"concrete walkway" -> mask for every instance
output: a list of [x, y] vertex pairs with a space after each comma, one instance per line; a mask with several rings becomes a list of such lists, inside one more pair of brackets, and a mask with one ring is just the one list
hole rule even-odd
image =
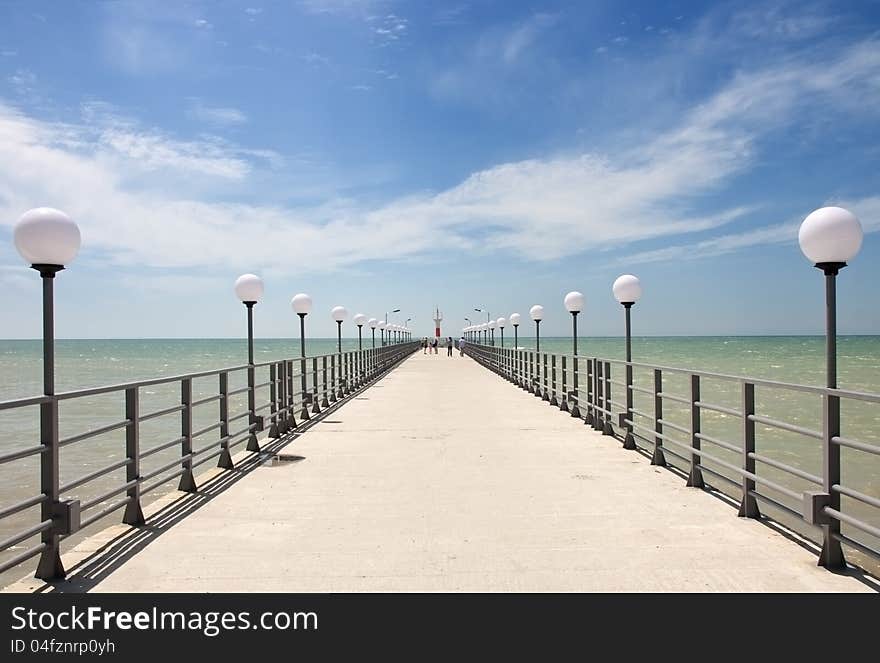
[[[93, 537], [66, 561], [74, 574], [55, 588], [64, 591], [163, 592], [524, 591], [871, 591], [871, 582], [818, 569], [815, 555], [760, 522], [737, 518], [735, 508], [705, 492], [686, 488], [681, 476], [650, 466], [648, 460], [509, 384], [465, 357], [423, 356], [420, 351], [379, 382], [334, 412], [283, 450], [304, 458], [295, 462], [260, 465], [170, 526], [152, 526], [149, 539], [127, 544], [121, 525]], [[79, 570], [67, 561], [100, 549], [117, 549], [117, 562], [82, 563]], [[11, 588], [34, 591], [41, 583], [30, 580]], [[148, 511], [166, 507], [181, 495], [174, 493]]]

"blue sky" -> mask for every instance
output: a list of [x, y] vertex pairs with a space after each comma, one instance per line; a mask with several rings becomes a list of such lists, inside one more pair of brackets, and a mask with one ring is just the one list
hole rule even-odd
[[880, 333], [876, 284], [880, 279], [880, 5], [875, 2], [575, 2], [330, 0], [219, 2], [6, 2], [0, 3], [0, 306], [5, 312], [0, 337], [37, 337], [40, 331], [38, 278], [23, 265], [11, 242], [11, 227], [22, 211], [42, 204], [66, 210], [81, 226], [84, 247], [74, 264], [57, 278], [59, 337], [191, 337], [240, 335], [243, 315], [230, 290], [238, 273], [256, 272], [266, 279], [266, 299], [258, 308], [257, 333], [285, 337], [297, 331], [288, 300], [298, 291], [312, 293], [316, 308], [309, 325], [315, 335], [334, 333], [328, 310], [338, 303], [373, 316], [400, 307], [417, 333], [429, 333], [432, 306], [440, 305], [453, 333], [477, 305], [503, 316], [541, 302], [547, 311], [545, 334], [564, 334], [569, 328], [561, 297], [574, 288], [587, 295], [583, 334], [619, 334], [622, 317], [609, 288], [619, 273], [635, 273], [646, 291], [637, 309], [637, 334], [817, 333], [823, 326], [822, 281], [796, 247], [797, 224], [812, 210], [830, 202], [851, 208], [867, 230], [862, 252], [840, 276], [840, 328], [847, 333]]

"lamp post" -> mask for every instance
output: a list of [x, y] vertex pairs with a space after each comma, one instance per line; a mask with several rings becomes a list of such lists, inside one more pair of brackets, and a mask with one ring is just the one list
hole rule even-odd
[[499, 317], [496, 322], [496, 324], [500, 330], [501, 342], [501, 348], [504, 349], [504, 330], [506, 323], [507, 325], [507, 320], [503, 317]]
[[496, 320], [490, 320], [487, 324], [489, 331], [491, 335], [490, 341], [490, 345], [494, 347], [494, 330], [496, 326]]
[[338, 393], [338, 397], [341, 398], [346, 394], [347, 388], [347, 374], [343, 379], [343, 364], [341, 342], [341, 331], [343, 321], [347, 318], [348, 313], [344, 306], [336, 306], [331, 311], [331, 318], [337, 322], [337, 348], [339, 359], [339, 368], [340, 384]]
[[[632, 373], [631, 328], [631, 308], [642, 295], [642, 288], [639, 280], [635, 275], [626, 274], [618, 277], [613, 284], [612, 289], [614, 297], [625, 309], [625, 349], [626, 371], [626, 393], [625, 398], [627, 422], [626, 427], [627, 432], [624, 439], [623, 448], [633, 450], [637, 449], [633, 435], [633, 427], [631, 422], [633, 415]], [[659, 465], [664, 465], [665, 461], [661, 447], [655, 445], [654, 454], [652, 458], [652, 464]]]
[[[60, 556], [60, 536], [78, 530], [78, 518], [69, 517], [79, 510], [79, 501], [61, 503], [59, 489], [59, 453], [58, 402], [55, 398], [54, 369], [54, 276], [75, 258], [80, 248], [81, 238], [78, 226], [64, 212], [51, 208], [35, 208], [24, 213], [14, 227], [14, 242], [18, 252], [42, 277], [43, 330], [43, 379], [44, 395], [50, 397], [48, 401], [40, 404], [40, 441], [45, 450], [40, 459], [41, 492], [45, 498], [41, 504], [41, 520], [52, 522], [51, 526], [41, 530], [41, 543], [43, 547], [36, 572], [36, 577], [45, 580], [63, 578], [66, 574]], [[127, 507], [125, 517], [133, 516], [132, 520], [144, 522], [139, 503], [139, 483], [135, 484], [128, 494], [135, 506], [132, 514]]]
[[375, 331], [379, 321], [375, 318], [371, 318], [368, 320], [368, 324], [371, 329], [372, 337], [372, 349], [375, 349]]
[[[862, 226], [858, 218], [847, 210], [834, 206], [819, 208], [807, 216], [800, 226], [798, 238], [802, 252], [825, 276], [826, 314], [826, 386], [830, 389], [837, 389], [837, 363], [836, 278], [839, 272], [860, 250], [863, 238]], [[840, 511], [840, 494], [833, 486], [841, 484], [840, 447], [832, 441], [840, 435], [840, 402], [838, 396], [828, 393], [824, 399], [823, 470], [823, 494], [815, 496], [828, 507]], [[840, 520], [826, 516], [824, 509], [819, 519], [823, 532], [823, 544], [818, 564], [829, 568], [844, 568], [846, 564], [838, 537], [840, 533]]]
[[357, 313], [353, 318], [353, 321], [356, 325], [358, 329], [358, 373], [356, 386], [360, 386], [363, 380], [362, 344], [362, 327], [367, 321], [367, 316], [361, 313]]
[[384, 321], [379, 321], [377, 325], [380, 330], [381, 340], [381, 347], [384, 347], [386, 343], [385, 338], [385, 329], [388, 323]]
[[533, 305], [530, 309], [530, 316], [535, 321], [536, 333], [536, 358], [537, 362], [536, 369], [538, 377], [535, 379], [538, 384], [535, 388], [533, 393], [538, 397], [542, 397], [542, 390], [540, 386], [540, 374], [541, 370], [540, 351], [540, 323], [543, 317], [544, 311], [543, 307], [540, 305]]
[[262, 279], [253, 274], [244, 274], [237, 279], [234, 285], [234, 292], [247, 309], [247, 340], [248, 362], [247, 378], [248, 382], [248, 416], [250, 428], [247, 447], [248, 451], [260, 452], [256, 436], [257, 426], [257, 418], [255, 412], [255, 377], [253, 339], [253, 308], [260, 300], [264, 291], [264, 285]]
[[540, 335], [539, 331], [540, 327], [540, 323], [543, 317], [544, 311], [543, 307], [540, 305], [535, 305], [530, 308], [530, 316], [535, 321], [536, 331], [536, 351], [540, 353]]
[[515, 369], [515, 373], [518, 377], [514, 381], [522, 386], [523, 382], [521, 378], [521, 357], [518, 345], [518, 329], [521, 319], [521, 315], [517, 312], [510, 314], [509, 321], [514, 329], [514, 339]]
[[577, 359], [578, 351], [578, 345], [577, 316], [584, 309], [585, 303], [585, 299], [583, 294], [577, 291], [572, 291], [567, 294], [564, 299], [565, 308], [571, 313], [572, 319], [573, 363], [573, 387], [570, 410], [571, 416], [576, 417], [580, 416], [578, 405], [579, 399], [579, 387]]
[[307, 293], [298, 293], [291, 299], [291, 305], [294, 311], [299, 316], [300, 326], [301, 384], [302, 396], [302, 402], [301, 419], [306, 420], [310, 419], [308, 405], [310, 398], [307, 393], [305, 334], [305, 319], [312, 309], [312, 299]]
[[[385, 322], [387, 326], [388, 321], [388, 317], [389, 313], [387, 311], [385, 314]], [[391, 313], [395, 313], [400, 312], [401, 309], [397, 308], [396, 308], [392, 310]]]

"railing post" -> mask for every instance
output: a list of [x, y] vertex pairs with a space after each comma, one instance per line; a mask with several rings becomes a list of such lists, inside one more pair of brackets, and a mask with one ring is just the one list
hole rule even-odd
[[287, 421], [289, 430], [296, 428], [296, 416], [293, 412], [296, 407], [296, 388], [293, 386], [295, 382], [294, 377], [294, 364], [292, 359], [287, 362], [287, 407], [288, 417]]
[[317, 357], [312, 357], [312, 384], [309, 396], [312, 403], [312, 408], [311, 413], [316, 414], [321, 412], [321, 408], [319, 404], [318, 391], [318, 361]]
[[127, 491], [128, 500], [123, 517], [123, 523], [134, 526], [142, 525], [145, 521], [140, 502], [140, 463], [139, 440], [139, 391], [137, 387], [130, 387], [125, 390], [125, 417], [128, 422], [126, 429], [126, 457], [129, 462], [126, 468], [126, 483], [136, 482]]
[[[754, 475], [755, 471], [755, 461], [752, 455], [755, 451], [755, 421], [751, 418], [755, 413], [755, 387], [753, 383], [742, 382], [742, 419], [743, 423], [742, 444], [742, 457], [741, 461], [743, 470]], [[756, 487], [754, 479], [743, 475], [742, 480], [742, 488], [743, 494], [738, 516], [759, 519], [760, 515], [757, 502], [753, 494]]]
[[327, 386], [327, 378], [328, 374], [327, 367], [327, 357], [326, 355], [322, 357], [322, 378], [321, 382], [322, 386], [322, 393], [321, 406], [325, 408], [329, 407], [328, 395]]
[[551, 394], [549, 400], [550, 406], [558, 406], [559, 404], [556, 395], [557, 384], [556, 361], [556, 354], [551, 354]]
[[340, 352], [339, 357], [339, 382], [338, 397], [340, 400], [345, 398], [346, 393], [346, 383], [348, 374], [344, 354]]
[[568, 411], [569, 409], [568, 405], [567, 382], [567, 359], [565, 355], [561, 355], [561, 397], [559, 400], [559, 407], [561, 411]]
[[[539, 367], [539, 379], [541, 383], [541, 392], [540, 396], [543, 401], [549, 401], [548, 388], [549, 381], [548, 378], [548, 359], [546, 351], [543, 355], [543, 359], [541, 362], [543, 371], [541, 374], [541, 370]], [[539, 353], [539, 362], [541, 356]]]
[[248, 391], [248, 412], [249, 432], [246, 450], [252, 452], [259, 452], [260, 450], [256, 434], [257, 431], [262, 430], [262, 421], [256, 416], [255, 369], [252, 361], [247, 369]]
[[308, 368], [307, 359], [304, 357], [300, 359], [300, 369], [301, 377], [300, 381], [301, 391], [301, 409], [300, 420], [305, 421], [310, 419], [309, 409], [310, 393], [308, 387]]
[[192, 459], [192, 378], [184, 378], [181, 382], [181, 403], [183, 407], [181, 411], [181, 452], [183, 472], [179, 481], [178, 490], [189, 492], [196, 492], [197, 488], [194, 478], [192, 468], [193, 464]]
[[572, 417], [580, 417], [581, 415], [579, 407], [580, 402], [579, 385], [579, 370], [580, 366], [579, 357], [576, 355], [572, 357], [572, 390], [569, 396], [569, 405], [568, 409]]
[[602, 431], [603, 435], [613, 436], [614, 432], [612, 424], [612, 413], [613, 409], [612, 400], [611, 369], [611, 362], [604, 362], [604, 378], [605, 380], [603, 394], [603, 398], [607, 412], [604, 421], [604, 425]]
[[[841, 484], [840, 448], [833, 440], [840, 435], [840, 401], [838, 396], [826, 393], [823, 399], [823, 439], [822, 444], [823, 466], [823, 490], [828, 496], [828, 506], [840, 512], [840, 493], [835, 490], [835, 486]], [[822, 524], [823, 542], [819, 558], [819, 565], [831, 569], [841, 569], [846, 567], [845, 558], [838, 538], [841, 528], [840, 521], [834, 517], [828, 517], [828, 524]]]
[[700, 375], [691, 375], [691, 389], [690, 396], [691, 418], [691, 445], [692, 449], [690, 472], [685, 486], [699, 488], [704, 488], [704, 483], [701, 468], [701, 456], [693, 451], [699, 452], [701, 449], [701, 441], [699, 436], [701, 432], [701, 410], [698, 404], [700, 400]]
[[336, 388], [336, 353], [330, 355], [330, 369], [331, 373], [330, 384], [330, 396], [329, 400], [332, 403], [337, 401]]
[[271, 422], [268, 434], [269, 438], [279, 438], [277, 410], [277, 372], [276, 370], [277, 364], [273, 362], [269, 367], [270, 395], [269, 393], [270, 403], [270, 418]]
[[220, 439], [221, 453], [218, 459], [217, 467], [227, 469], [233, 469], [234, 465], [229, 450], [229, 430], [228, 421], [229, 417], [228, 400], [228, 372], [221, 372], [219, 375], [219, 395]]
[[626, 432], [623, 445], [623, 448], [629, 450], [636, 450], [637, 448], [633, 434], [633, 420], [634, 416], [633, 409], [633, 367], [628, 360], [625, 369], [625, 384], [626, 382], [625, 392], [626, 416], [627, 422], [625, 426]]
[[[654, 397], [654, 427], [655, 433], [663, 434], [663, 426], [660, 420], [663, 418], [663, 400], [661, 395], [662, 391], [662, 371], [659, 369], [654, 369], [653, 391]], [[662, 439], [659, 435], [655, 435], [654, 442], [654, 449], [651, 461], [651, 465], [666, 466], [665, 455], [663, 451]]]
[[533, 393], [533, 352], [529, 350], [526, 357], [526, 381], [524, 385], [524, 389], [529, 393]]
[[594, 394], [594, 369], [592, 359], [588, 358], [586, 362], [586, 404], [585, 425], [594, 425], [594, 419], [595, 415], [593, 406], [595, 397]]
[[290, 429], [289, 420], [288, 398], [287, 394], [288, 390], [288, 364], [287, 360], [282, 360], [279, 366], [279, 389], [278, 391], [279, 405], [278, 409], [280, 418], [279, 425], [279, 433], [284, 434]]
[[598, 431], [602, 431], [604, 427], [603, 422], [604, 417], [602, 392], [604, 383], [602, 377], [602, 364], [597, 358], [593, 358], [593, 370], [594, 389], [593, 428]]

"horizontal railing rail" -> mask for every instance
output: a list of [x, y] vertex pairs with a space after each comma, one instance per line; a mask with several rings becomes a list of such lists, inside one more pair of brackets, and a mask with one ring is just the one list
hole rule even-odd
[[[866, 466], [880, 454], [877, 429], [857, 430], [855, 417], [847, 416], [848, 407], [870, 407], [880, 402], [880, 394], [800, 384], [591, 356], [556, 353], [470, 342], [465, 344], [466, 354], [505, 379], [603, 433], [621, 440], [625, 449], [641, 449], [650, 455], [652, 465], [674, 466], [686, 474], [688, 487], [705, 488], [704, 474], [721, 482], [726, 493], [739, 501], [739, 516], [761, 518], [760, 503], [779, 512], [778, 520], [821, 544], [820, 564], [832, 567], [830, 550], [842, 544], [877, 563], [880, 559], [880, 495], [875, 481], [880, 465]], [[803, 412], [814, 412], [819, 420], [815, 428], [796, 420], [790, 410], [795, 399], [805, 400]], [[876, 421], [880, 413], [876, 411], [861, 421]], [[842, 459], [841, 448], [847, 449], [847, 456]]]
[[[37, 469], [18, 468], [22, 480], [39, 485], [38, 494], [22, 499], [0, 500], [0, 574], [40, 555], [36, 576], [48, 580], [64, 575], [60, 560], [60, 542], [124, 508], [122, 523], [134, 526], [143, 525], [142, 496], [176, 480], [178, 491], [198, 491], [193, 469], [215, 459], [218, 468], [233, 470], [232, 450], [246, 443], [246, 452], [261, 452], [257, 434], [265, 430], [269, 439], [277, 439], [295, 431], [323, 409], [340, 402], [376, 380], [418, 348], [418, 342], [403, 342], [358, 350], [284, 359], [63, 392], [53, 396], [37, 396], [0, 402], [0, 417], [39, 408], [39, 425], [28, 428], [32, 441], [17, 433], [14, 438], [23, 444], [0, 453], [0, 464], [13, 466], [36, 456]], [[110, 398], [119, 417], [107, 422], [91, 421], [87, 429], [60, 435], [63, 408], [78, 407], [88, 413], [94, 400]], [[142, 413], [146, 396], [158, 394], [153, 388], [167, 386], [174, 403], [164, 403]], [[66, 462], [69, 452], [86, 471], [67, 480], [74, 459]], [[95, 440], [116, 434], [118, 438], [107, 456], [108, 445], [95, 446]], [[38, 507], [51, 517], [35, 517], [27, 512]], [[29, 540], [39, 536], [40, 543], [26, 547]], [[151, 443], [142, 449], [141, 443], [148, 436]], [[0, 486], [0, 496], [10, 488]], [[158, 429], [147, 434], [147, 426]], [[241, 378], [243, 385], [230, 383]]]

